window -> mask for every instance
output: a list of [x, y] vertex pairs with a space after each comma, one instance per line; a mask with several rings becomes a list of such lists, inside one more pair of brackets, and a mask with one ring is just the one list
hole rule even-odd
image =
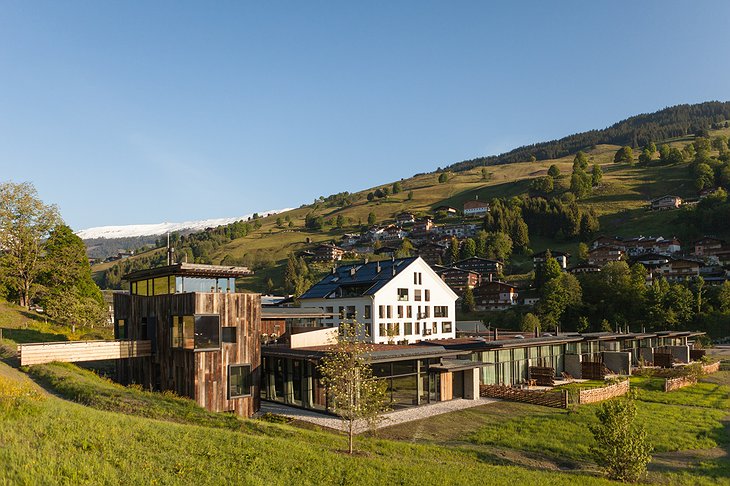
[[346, 318], [349, 319], [355, 319], [356, 315], [356, 307], [354, 306], [347, 306], [346, 311]]
[[388, 305], [386, 309], [387, 311], [387, 317], [388, 319], [392, 318], [392, 306], [390, 305]]
[[379, 336], [387, 336], [387, 328], [385, 323], [380, 323], [379, 326]]
[[416, 335], [420, 334], [420, 324], [421, 323], [417, 322], [415, 324], [415, 333]]
[[201, 350], [212, 349], [216, 349], [220, 347], [220, 315], [197, 315], [195, 316], [173, 316], [171, 324], [171, 347], [176, 348]]
[[345, 317], [345, 309], [343, 306], [339, 306], [339, 317], [340, 319], [344, 319]]
[[220, 315], [196, 315], [195, 318], [194, 331], [195, 335], [194, 344], [194, 349], [212, 349], [220, 347]]
[[430, 301], [430, 291], [429, 289], [425, 289], [424, 292], [425, 301]]
[[126, 321], [123, 319], [119, 319], [116, 321], [115, 338], [116, 339], [126, 339], [127, 337]]
[[408, 301], [409, 293], [408, 289], [406, 288], [399, 288], [398, 290], [397, 288], [398, 301]]
[[221, 338], [224, 343], [237, 343], [236, 328], [237, 327], [227, 326], [221, 328]]
[[420, 289], [416, 289], [415, 291], [414, 289], [414, 300], [417, 301], [421, 301], [421, 291]]
[[452, 331], [452, 323], [447, 321], [448, 322], [443, 322], [442, 326], [443, 332], [444, 333], [451, 333]]
[[407, 306], [406, 309], [406, 314], [407, 318], [412, 318], [412, 308], [411, 306]]
[[170, 281], [170, 277], [166, 276], [164, 277], [157, 277], [150, 281], [151, 285], [151, 290], [150, 294], [157, 295], [162, 295], [175, 293], [174, 276], [172, 279], [173, 281], [171, 286]]
[[434, 317], [449, 317], [448, 314], [448, 306], [434, 306]]
[[416, 272], [414, 272], [414, 281], [414, 285], [418, 284], [418, 273]]
[[422, 273], [419, 272], [418, 275], [418, 284], [421, 285], [422, 283]]
[[397, 314], [398, 318], [403, 318], [403, 307], [402, 305], [398, 305], [397, 308]]
[[229, 394], [228, 398], [235, 398], [249, 396], [251, 395], [252, 379], [251, 366], [249, 363], [244, 365], [230, 365], [228, 381], [229, 385]]
[[438, 324], [437, 322], [433, 322], [432, 325], [432, 331], [434, 334], [438, 333]]
[[371, 319], [371, 306], [369, 305], [365, 305], [364, 308], [364, 318], [367, 319]]
[[335, 313], [334, 312], [334, 310], [333, 306], [327, 306], [325, 309], [326, 313], [331, 314]]
[[430, 318], [430, 307], [428, 306], [424, 306], [423, 313], [423, 318]]
[[409, 336], [413, 334], [413, 327], [411, 322], [407, 322], [405, 323], [404, 324], [404, 335]]
[[385, 318], [385, 307], [384, 305], [380, 305], [379, 308], [379, 318]]

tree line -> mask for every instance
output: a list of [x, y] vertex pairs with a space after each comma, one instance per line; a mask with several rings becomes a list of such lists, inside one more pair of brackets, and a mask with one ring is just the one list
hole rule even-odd
[[702, 134], [710, 127], [728, 126], [726, 120], [730, 120], [730, 102], [707, 102], [698, 104], [686, 104], [670, 107], [653, 113], [634, 116], [618, 122], [607, 128], [600, 130], [594, 130], [570, 135], [561, 139], [524, 146], [496, 156], [480, 157], [456, 163], [449, 166], [443, 170], [464, 171], [480, 166], [553, 159], [562, 157], [599, 144], [612, 144], [637, 148], [647, 145], [654, 140], [662, 140], [694, 134]]

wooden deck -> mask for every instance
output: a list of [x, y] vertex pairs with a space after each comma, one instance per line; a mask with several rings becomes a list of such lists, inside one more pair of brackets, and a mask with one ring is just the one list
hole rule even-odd
[[66, 362], [76, 362], [144, 357], [149, 357], [151, 353], [151, 341], [119, 340], [103, 340], [101, 341], [73, 341], [25, 344], [18, 345], [18, 351], [21, 366], [47, 363], [55, 361]]

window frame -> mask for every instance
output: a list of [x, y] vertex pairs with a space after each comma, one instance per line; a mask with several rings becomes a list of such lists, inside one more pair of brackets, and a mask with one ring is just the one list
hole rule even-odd
[[[228, 364], [227, 385], [227, 397], [229, 400], [233, 399], [244, 398], [253, 396], [252, 390], [254, 386], [253, 381], [253, 368], [251, 363], [238, 363], [234, 364]], [[248, 388], [248, 392], [240, 395], [233, 395], [231, 387], [231, 372], [233, 368], [243, 368], [248, 367], [249, 384]]]

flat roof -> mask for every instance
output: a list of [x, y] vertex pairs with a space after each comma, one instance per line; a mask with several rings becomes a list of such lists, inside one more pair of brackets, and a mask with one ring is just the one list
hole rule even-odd
[[[459, 350], [447, 349], [442, 346], [419, 346], [418, 344], [410, 345], [382, 344], [371, 344], [367, 346], [371, 349], [367, 354], [372, 362], [376, 363], [381, 362], [426, 358], [451, 357], [455, 356], [459, 354]], [[296, 357], [308, 359], [318, 359], [324, 356], [327, 352], [333, 348], [333, 345], [326, 345], [296, 348], [292, 348], [287, 345], [268, 345], [262, 347], [262, 354], [271, 356], [288, 357]]]
[[326, 312], [322, 308], [316, 307], [305, 308], [291, 307], [261, 307], [261, 319], [275, 319], [298, 318], [331, 318], [339, 314]]
[[186, 263], [180, 263], [169, 265], [140, 270], [128, 273], [122, 277], [126, 281], [136, 281], [148, 278], [164, 276], [185, 276], [196, 277], [219, 278], [231, 278], [252, 275], [253, 271], [245, 267], [196, 264]]

